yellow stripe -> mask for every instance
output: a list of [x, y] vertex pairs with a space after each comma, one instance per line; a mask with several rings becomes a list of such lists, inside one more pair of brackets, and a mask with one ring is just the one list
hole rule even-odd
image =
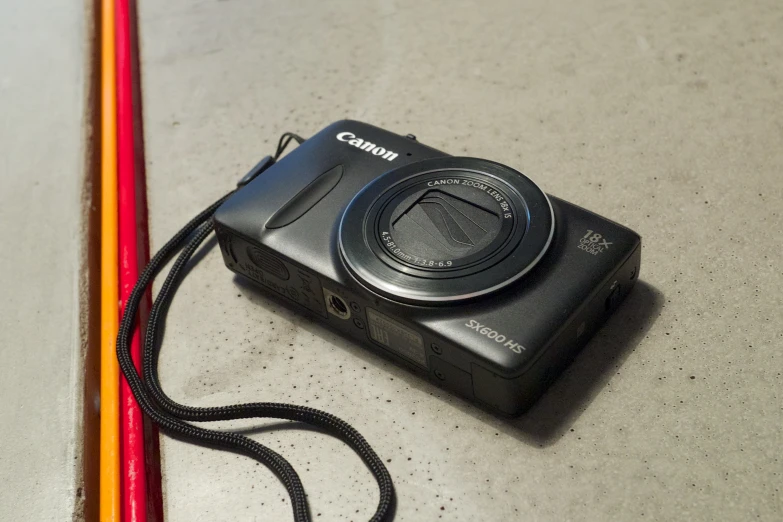
[[101, 415], [100, 438], [100, 522], [120, 522], [120, 458], [119, 435], [119, 368], [115, 353], [115, 345], [119, 322], [118, 273], [117, 158], [116, 123], [116, 83], [114, 0], [102, 0], [101, 5], [101, 229]]

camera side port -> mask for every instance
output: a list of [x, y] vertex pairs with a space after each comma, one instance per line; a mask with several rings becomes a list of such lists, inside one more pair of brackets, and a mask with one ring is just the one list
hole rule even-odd
[[605, 310], [610, 311], [614, 310], [621, 301], [621, 285], [616, 283], [605, 301]]
[[324, 288], [324, 297], [328, 312], [333, 315], [341, 319], [346, 320], [350, 318], [351, 314], [348, 303], [343, 298]]

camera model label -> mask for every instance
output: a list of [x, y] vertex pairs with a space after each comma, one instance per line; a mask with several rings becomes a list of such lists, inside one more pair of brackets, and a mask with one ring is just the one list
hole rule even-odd
[[456, 178], [442, 178], [427, 182], [427, 187], [435, 187], [447, 185], [459, 185], [474, 188], [483, 191], [495, 200], [501, 208], [503, 219], [509, 219], [513, 218], [513, 214], [511, 208], [504, 195], [497, 190], [485, 183], [474, 179]]
[[583, 250], [594, 256], [599, 254], [609, 249], [612, 244], [612, 242], [607, 241], [602, 235], [592, 230], [587, 230], [584, 236], [580, 238], [578, 248]]
[[427, 367], [423, 338], [418, 332], [370, 308], [366, 308], [367, 314], [370, 338], [393, 351], [397, 354], [425, 368]]
[[501, 334], [497, 331], [475, 320], [470, 320], [463, 325], [466, 326], [470, 329], [474, 330], [480, 334], [504, 346], [517, 354], [521, 354], [525, 349], [524, 347], [512, 339], [508, 339], [505, 335]]

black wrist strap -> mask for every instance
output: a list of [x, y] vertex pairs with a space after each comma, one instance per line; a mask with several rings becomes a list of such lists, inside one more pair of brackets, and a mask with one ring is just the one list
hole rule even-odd
[[[162, 431], [181, 440], [201, 445], [242, 454], [253, 458], [267, 467], [281, 480], [291, 499], [295, 522], [310, 521], [310, 515], [306, 495], [299, 476], [285, 458], [269, 448], [243, 435], [227, 431], [216, 431], [195, 426], [189, 423], [251, 418], [275, 418], [307, 423], [342, 440], [360, 456], [377, 480], [380, 492], [379, 504], [370, 521], [388, 521], [394, 514], [394, 489], [391, 477], [382, 461], [363, 437], [351, 426], [333, 415], [308, 407], [278, 403], [250, 403], [208, 408], [185, 406], [172, 401], [162, 389], [158, 374], [158, 360], [161, 342], [161, 324], [164, 320], [176, 289], [186, 274], [185, 267], [197, 249], [214, 230], [211, 218], [216, 210], [233, 192], [215, 202], [193, 219], [171, 238], [154, 256], [141, 274], [126, 304], [119, 329], [117, 341], [117, 355], [120, 367], [140, 407]], [[147, 324], [142, 355], [142, 379], [132, 361], [129, 350], [130, 342], [136, 326], [135, 318], [144, 293], [163, 267], [178, 251], [178, 256], [167, 276], [152, 306]], [[282, 136], [274, 158], [262, 160], [241, 183], [241, 187], [274, 163], [292, 139], [302, 143], [302, 138], [287, 132]]]

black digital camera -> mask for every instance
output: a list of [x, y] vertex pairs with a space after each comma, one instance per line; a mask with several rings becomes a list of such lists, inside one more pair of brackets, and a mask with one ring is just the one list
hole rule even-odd
[[524, 174], [501, 164], [477, 158], [454, 157], [419, 143], [413, 135], [401, 136], [360, 122], [345, 120], [326, 127], [238, 191], [218, 209], [213, 219], [226, 266], [284, 301], [373, 350], [386, 355], [437, 384], [497, 412], [515, 416], [530, 406], [629, 292], [639, 274], [641, 243], [638, 233], [558, 198], [548, 196]]

